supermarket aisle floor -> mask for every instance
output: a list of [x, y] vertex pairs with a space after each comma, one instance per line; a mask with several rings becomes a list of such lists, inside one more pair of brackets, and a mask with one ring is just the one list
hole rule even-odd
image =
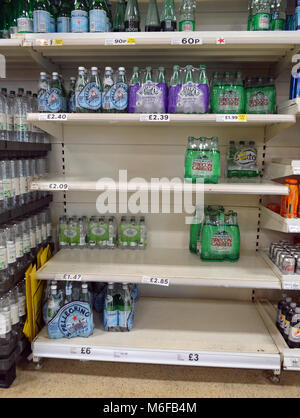
[[92, 397], [152, 397], [156, 398], [167, 397], [273, 397], [281, 398], [290, 397], [300, 397], [300, 375], [296, 372], [282, 372], [280, 385], [271, 383], [267, 377], [267, 372], [254, 370], [219, 369], [209, 368], [116, 363], [88, 362], [70, 360], [44, 359], [43, 368], [35, 371], [35, 364], [23, 361], [18, 364], [17, 378], [9, 389], [0, 389], [0, 398], [17, 397], [25, 398], [30, 397], [46, 398], [67, 397], [79, 398]]

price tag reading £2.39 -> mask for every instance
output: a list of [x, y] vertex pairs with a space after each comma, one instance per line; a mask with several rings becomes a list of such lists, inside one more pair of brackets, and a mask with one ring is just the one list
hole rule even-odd
[[170, 122], [170, 115], [168, 114], [141, 114], [140, 117], [140, 121], [143, 122]]
[[164, 286], [169, 286], [169, 279], [165, 278], [160, 278], [147, 276], [143, 276], [142, 279], [142, 283], [149, 284]]

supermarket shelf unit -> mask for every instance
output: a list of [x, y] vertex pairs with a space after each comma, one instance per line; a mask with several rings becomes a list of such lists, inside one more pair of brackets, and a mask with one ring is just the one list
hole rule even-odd
[[[149, 277], [167, 278], [169, 287], [162, 288], [164, 298], [144, 297], [137, 303], [135, 326], [130, 333], [107, 333], [102, 330], [97, 317], [94, 334], [87, 339], [77, 338], [73, 339], [49, 340], [45, 327], [32, 343], [34, 361], [47, 357], [184, 365], [267, 369], [280, 374], [282, 353], [286, 348], [282, 339], [271, 319], [266, 305], [258, 301], [252, 302], [175, 298], [168, 298], [168, 289], [197, 286], [221, 288], [256, 289], [282, 289], [282, 278], [262, 253], [242, 251], [240, 260], [236, 263], [202, 263], [185, 249], [169, 248], [156, 248], [150, 246], [145, 252], [76, 250], [60, 250], [37, 274], [37, 278], [63, 280], [77, 279], [91, 281], [122, 281], [145, 283]], [[123, 34], [29, 34], [18, 36], [10, 40], [0, 40], [0, 52], [6, 56], [8, 68], [16, 69], [22, 64], [25, 68], [45, 69], [49, 71], [60, 69], [74, 69], [78, 64], [78, 58], [87, 65], [101, 63], [101, 69], [106, 62], [112, 65], [125, 62], [129, 65], [137, 62], [153, 64], [159, 61], [167, 64], [206, 63], [248, 67], [257, 65], [277, 75], [289, 67], [292, 56], [300, 50], [300, 32], [274, 32], [210, 31], [188, 34], [151, 33]], [[67, 145], [71, 144], [69, 152], [73, 150], [72, 138], [86, 138], [89, 130], [95, 135], [101, 129], [119, 127], [126, 131], [148, 126], [154, 133], [163, 127], [178, 128], [215, 128], [236, 131], [261, 128], [259, 141], [265, 144], [275, 136], [296, 123], [296, 114], [288, 112], [276, 115], [250, 115], [237, 121], [225, 120], [223, 115], [170, 115], [166, 123], [149, 123], [144, 115], [128, 114], [66, 114], [53, 120], [44, 114], [28, 114], [28, 121], [36, 125]], [[285, 185], [263, 180], [259, 182], [245, 184], [221, 182], [217, 185], [205, 185], [205, 194], [251, 195], [254, 199], [260, 195], [279, 195], [288, 193]], [[60, 173], [32, 182], [31, 189], [71, 192], [103, 190], [103, 185], [90, 178]], [[128, 142], [128, 135], [123, 135], [124, 145]], [[118, 191], [127, 185], [117, 183]], [[182, 38], [191, 38], [192, 46]]]

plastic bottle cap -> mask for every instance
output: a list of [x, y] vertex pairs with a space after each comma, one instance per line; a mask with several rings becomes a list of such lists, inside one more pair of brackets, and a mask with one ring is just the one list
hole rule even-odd
[[98, 71], [98, 67], [93, 67], [92, 66], [91, 71]]
[[105, 67], [105, 71], [111, 71], [113, 69], [110, 67]]
[[57, 72], [53, 72], [52, 75], [54, 76], [58, 76], [58, 73]]
[[42, 76], [46, 76], [47, 75], [46, 72], [41, 72], [40, 75]]
[[81, 71], [85, 71], [85, 67], [78, 67], [78, 70]]
[[119, 71], [125, 71], [125, 68], [123, 67], [119, 67]]

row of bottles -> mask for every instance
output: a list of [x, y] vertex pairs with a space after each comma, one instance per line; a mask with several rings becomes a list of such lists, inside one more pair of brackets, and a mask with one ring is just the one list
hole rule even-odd
[[19, 88], [17, 93], [12, 90], [8, 93], [6, 88], [2, 88], [0, 95], [0, 140], [36, 143], [50, 143], [49, 135], [27, 121], [27, 113], [34, 113], [38, 112], [38, 103], [37, 94], [33, 93], [29, 90], [25, 93], [23, 88]]
[[30, 187], [32, 180], [45, 176], [47, 172], [46, 167], [46, 158], [37, 158], [23, 159], [19, 159], [5, 160], [0, 161], [0, 214], [7, 211], [24, 205], [28, 205], [33, 202], [47, 196], [48, 193], [44, 191], [30, 190]]
[[36, 255], [40, 248], [51, 242], [52, 238], [52, 230], [50, 212], [49, 208], [31, 215], [16, 219], [0, 227], [0, 292], [13, 282], [16, 274], [23, 271], [34, 260]]
[[64, 216], [59, 219], [58, 231], [59, 243], [60, 248], [102, 248], [113, 249], [118, 247], [122, 249], [145, 249], [147, 245], [147, 230], [144, 216], [139, 217], [133, 216], [130, 217], [122, 216], [118, 225], [115, 216], [92, 216], [88, 219], [85, 215], [80, 217], [74, 216], [69, 217]]
[[[109, 0], [61, 0], [57, 2], [49, 0], [3, 0], [1, 10], [1, 34], [4, 39], [16, 33], [64, 33], [71, 32], [75, 33], [94, 32], [136, 32], [141, 31], [140, 24], [141, 20], [138, 0], [119, 0], [113, 18], [112, 7]], [[164, 0], [160, 16], [156, 0], [149, 0], [146, 16], [145, 31], [177, 31], [177, 20], [174, 0]], [[183, 0], [180, 2], [178, 31], [195, 31], [195, 18], [196, 0]]]
[[259, 176], [260, 174], [257, 164], [257, 150], [255, 145], [255, 141], [249, 141], [247, 144], [246, 141], [240, 141], [237, 145], [234, 140], [230, 140], [229, 147], [227, 157], [227, 178], [254, 178]]
[[282, 299], [278, 302], [277, 309], [277, 314], [276, 325], [286, 342], [290, 348], [300, 348], [300, 300], [296, 301], [298, 302], [293, 301], [291, 297], [289, 297], [287, 293], [282, 293]]
[[285, 30], [286, 26], [286, 22], [287, 0], [250, 0], [248, 7], [249, 14], [248, 15], [248, 30], [252, 31], [271, 30], [276, 31], [281, 30]]
[[19, 281], [19, 283], [6, 293], [0, 296], [0, 347], [9, 346], [13, 342], [21, 339], [23, 335], [23, 329], [25, 324], [26, 318], [26, 301], [25, 284], [25, 280]]

